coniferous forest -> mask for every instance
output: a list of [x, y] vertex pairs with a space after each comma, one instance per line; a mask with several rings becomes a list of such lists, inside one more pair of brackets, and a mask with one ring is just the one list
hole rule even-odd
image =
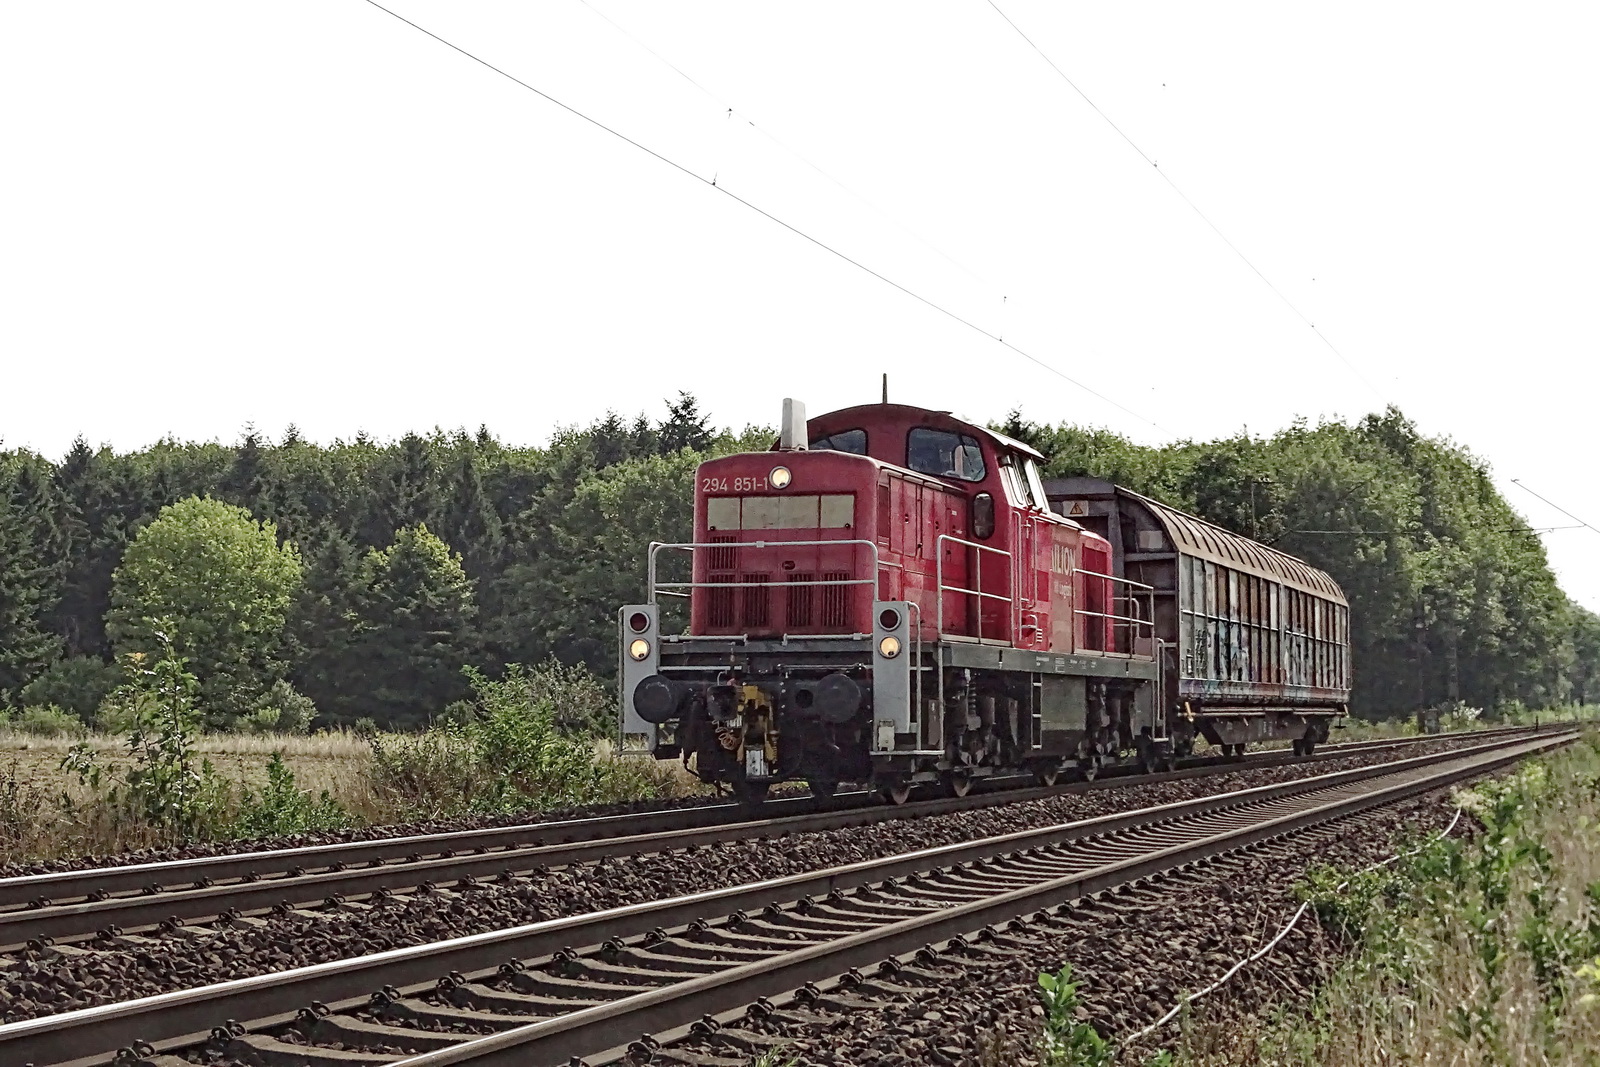
[[[465, 667], [496, 674], [510, 664], [581, 663], [603, 677], [613, 674], [615, 607], [641, 595], [648, 542], [689, 539], [692, 471], [705, 456], [770, 445], [770, 430], [716, 431], [691, 396], [681, 393], [662, 420], [608, 416], [586, 427], [562, 429], [541, 447], [507, 445], [486, 430], [311, 444], [292, 430], [275, 442], [247, 430], [236, 444], [165, 442], [127, 454], [79, 441], [58, 463], [21, 449], [0, 452], [0, 699], [13, 708], [53, 705], [92, 722], [127, 671], [165, 648], [182, 655], [200, 683], [200, 705], [211, 728], [368, 724], [385, 730], [422, 726], [469, 692]], [[1600, 619], [1567, 600], [1550, 570], [1540, 539], [1496, 492], [1485, 464], [1446, 440], [1427, 437], [1395, 410], [1353, 423], [1300, 424], [1274, 435], [1144, 448], [1108, 432], [1031, 423], [1014, 414], [1001, 429], [1040, 448], [1053, 475], [1086, 474], [1109, 478], [1301, 557], [1333, 574], [1351, 599], [1357, 711], [1369, 717], [1455, 701], [1498, 710], [1600, 700]]]

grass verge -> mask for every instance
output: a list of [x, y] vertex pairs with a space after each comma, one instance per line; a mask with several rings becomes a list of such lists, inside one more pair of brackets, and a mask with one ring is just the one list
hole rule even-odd
[[1240, 1067], [1257, 1064], [1309, 1067], [1401, 1067], [1431, 1064], [1494, 1067], [1593, 1067], [1600, 1062], [1600, 732], [1589, 730], [1581, 743], [1457, 795], [1481, 828], [1474, 836], [1435, 839], [1390, 868], [1356, 874], [1328, 869], [1315, 870], [1301, 889], [1320, 923], [1347, 947], [1350, 956], [1308, 1005], [1289, 1006], [1271, 1018], [1239, 1020], [1224, 1010], [1191, 1018], [1170, 1052], [1175, 1067]]

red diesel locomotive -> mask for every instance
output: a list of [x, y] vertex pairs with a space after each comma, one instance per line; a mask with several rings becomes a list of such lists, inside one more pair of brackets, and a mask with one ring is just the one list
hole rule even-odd
[[[651, 545], [647, 597], [620, 610], [622, 748], [682, 760], [704, 781], [725, 783], [743, 800], [759, 800], [774, 781], [805, 780], [817, 795], [830, 795], [841, 782], [868, 783], [899, 803], [914, 783], [938, 781], [959, 795], [985, 775], [1029, 773], [1047, 784], [1070, 769], [1091, 777], [1104, 762], [1131, 756], [1153, 768], [1189, 751], [1197, 735], [1237, 752], [1250, 740], [1291, 739], [1308, 753], [1349, 698], [1343, 598], [1331, 579], [1297, 560], [1107, 484], [1046, 486], [1039, 471], [1043, 457], [1026, 445], [942, 412], [886, 403], [849, 408], [806, 421], [799, 404], [785, 401], [783, 433], [775, 450], [710, 460], [697, 469], [692, 543]], [[686, 632], [663, 633], [662, 597], [688, 601]]]

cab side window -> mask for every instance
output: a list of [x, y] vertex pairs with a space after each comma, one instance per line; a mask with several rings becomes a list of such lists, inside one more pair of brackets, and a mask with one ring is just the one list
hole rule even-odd
[[986, 471], [980, 446], [974, 438], [948, 431], [919, 427], [909, 431], [907, 442], [907, 467], [916, 472], [944, 478], [954, 478], [966, 481], [981, 481], [986, 477]]
[[852, 429], [810, 441], [808, 447], [812, 450], [831, 450], [862, 455], [867, 455], [867, 435], [863, 429]]

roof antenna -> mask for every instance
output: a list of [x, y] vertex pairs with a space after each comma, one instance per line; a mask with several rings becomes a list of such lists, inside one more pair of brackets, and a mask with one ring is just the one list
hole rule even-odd
[[886, 405], [889, 402], [888, 397], [887, 372], [882, 373], [882, 398], [881, 402]]

